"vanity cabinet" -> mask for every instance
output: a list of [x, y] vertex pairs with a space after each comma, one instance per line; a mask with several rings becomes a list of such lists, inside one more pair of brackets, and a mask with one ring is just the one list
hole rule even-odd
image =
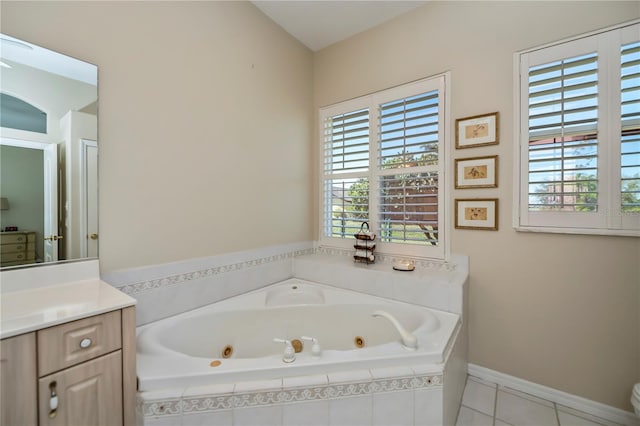
[[10, 426], [17, 425], [32, 426], [37, 424], [37, 374], [36, 351], [36, 332], [24, 334], [0, 340], [0, 376], [1, 380], [0, 397], [0, 420], [2, 426]]
[[[135, 307], [121, 309], [45, 328], [26, 334], [2, 340], [2, 426], [25, 425], [128, 425], [135, 425], [135, 397], [136, 387], [135, 364]], [[9, 375], [5, 376], [5, 369]]]

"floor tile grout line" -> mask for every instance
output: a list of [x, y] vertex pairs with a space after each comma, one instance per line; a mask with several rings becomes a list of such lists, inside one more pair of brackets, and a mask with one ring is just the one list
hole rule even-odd
[[[485, 416], [492, 417], [490, 418], [494, 419], [493, 421], [495, 424], [495, 418], [494, 416], [490, 416], [484, 412], [474, 408], [462, 404], [460, 405], [460, 409], [463, 407], [469, 410], [482, 415]], [[495, 426], [494, 424], [493, 426]]]
[[[481, 385], [490, 386], [494, 386], [494, 390], [495, 394], [493, 411], [492, 420], [492, 426], [496, 426], [497, 421], [507, 425], [514, 426], [509, 423], [497, 418], [497, 411], [498, 401], [500, 394], [500, 390], [504, 390], [504, 392], [518, 398], [526, 400], [531, 403], [552, 408], [555, 415], [557, 426], [562, 426], [559, 414], [561, 410], [558, 407], [562, 405], [554, 401], [525, 392], [482, 379], [482, 382], [474, 380], [471, 375], [467, 375], [465, 383], [465, 391], [469, 380]], [[598, 424], [600, 426], [606, 425], [597, 421], [598, 417], [577, 409], [570, 409], [574, 411], [568, 414], [590, 422]], [[469, 410], [485, 415], [487, 414], [477, 409], [464, 405], [461, 401], [458, 411], [458, 417], [462, 406]], [[615, 423], [609, 422], [605, 424], [613, 424]]]

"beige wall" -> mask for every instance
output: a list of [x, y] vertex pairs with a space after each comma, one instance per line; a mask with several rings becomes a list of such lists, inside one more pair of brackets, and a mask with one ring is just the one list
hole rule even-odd
[[470, 255], [470, 362], [492, 369], [621, 408], [631, 409], [629, 402], [632, 384], [640, 380], [639, 324], [640, 238], [604, 237], [517, 233], [511, 226], [513, 198], [513, 52], [640, 17], [640, 2], [601, 2], [496, 2], [433, 2], [391, 22], [320, 51], [314, 58], [314, 90], [316, 107], [322, 106], [448, 70], [452, 73], [452, 114], [454, 119], [499, 110], [501, 139], [499, 146], [452, 152], [455, 158], [496, 154], [500, 155], [499, 188], [487, 190], [456, 190], [452, 197], [496, 197], [500, 199], [500, 228], [499, 232], [453, 230], [452, 252]]
[[312, 135], [312, 53], [247, 2], [1, 2], [1, 31], [99, 66], [100, 224], [100, 259], [103, 272], [287, 243], [311, 240], [311, 168], [310, 139]]

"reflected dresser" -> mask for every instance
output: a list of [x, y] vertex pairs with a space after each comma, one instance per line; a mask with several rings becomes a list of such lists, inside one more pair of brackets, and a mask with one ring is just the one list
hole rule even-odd
[[36, 263], [36, 231], [12, 231], [10, 232], [0, 232], [0, 267]]

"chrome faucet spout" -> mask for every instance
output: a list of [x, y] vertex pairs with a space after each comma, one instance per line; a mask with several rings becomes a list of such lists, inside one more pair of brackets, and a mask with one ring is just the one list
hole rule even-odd
[[411, 350], [416, 350], [418, 346], [418, 342], [416, 336], [406, 330], [395, 317], [386, 311], [379, 310], [372, 313], [372, 317], [382, 317], [388, 320], [396, 329], [401, 336], [403, 345], [406, 349]]

